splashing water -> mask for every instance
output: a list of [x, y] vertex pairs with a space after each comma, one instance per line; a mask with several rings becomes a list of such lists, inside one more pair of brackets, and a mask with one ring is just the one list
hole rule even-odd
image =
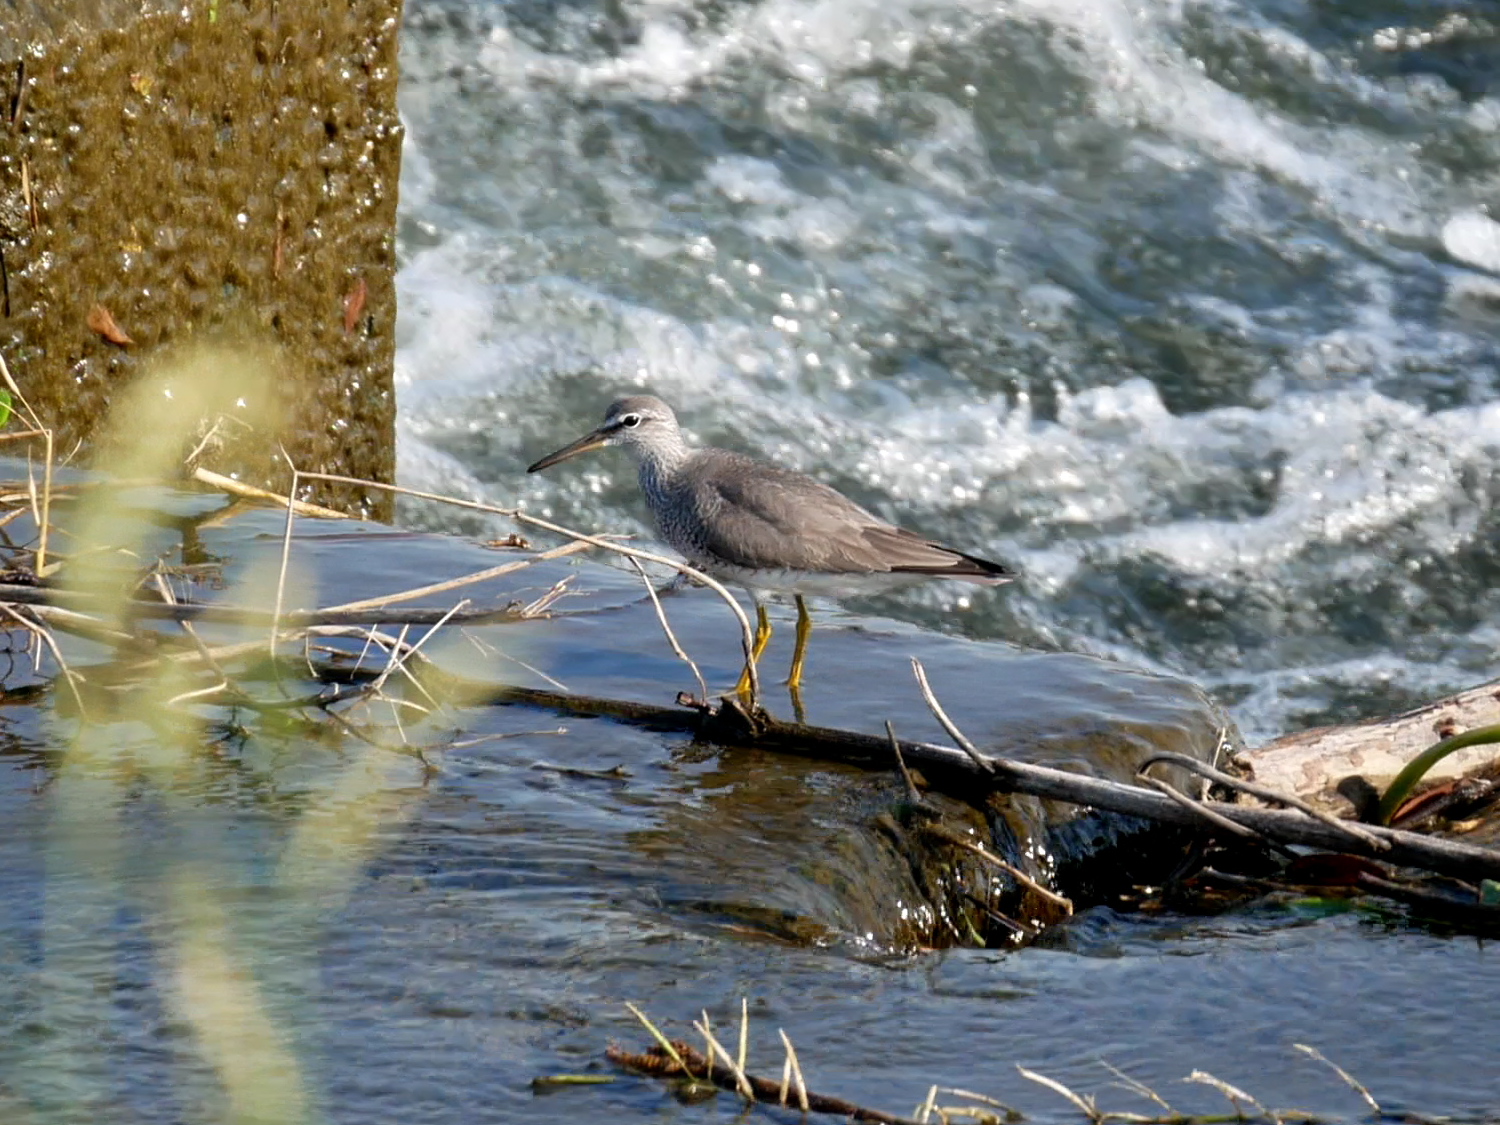
[[418, 3], [405, 39], [404, 113], [409, 127], [401, 241], [401, 465], [407, 482], [515, 502], [586, 525], [635, 530], [644, 518], [628, 467], [605, 458], [551, 479], [524, 478], [519, 467], [592, 421], [613, 392], [642, 385], [673, 401], [692, 435], [811, 470], [883, 514], [1024, 569], [1020, 587], [995, 597], [935, 585], [879, 602], [880, 611], [968, 635], [1105, 654], [1194, 678], [1216, 691], [1251, 735], [1382, 712], [1496, 675], [1500, 645], [1500, 405], [1496, 404], [1497, 229], [1486, 214], [1500, 152], [1500, 104], [1485, 95], [1493, 30], [1473, 16], [1391, 26], [1393, 17], [1236, 2], [782, 0], [491, 5]]

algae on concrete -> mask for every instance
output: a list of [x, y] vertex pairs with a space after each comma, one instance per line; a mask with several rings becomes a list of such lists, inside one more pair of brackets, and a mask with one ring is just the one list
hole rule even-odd
[[[34, 407], [57, 432], [57, 450], [92, 449], [92, 437], [119, 389], [156, 365], [158, 355], [188, 344], [253, 345], [270, 356], [272, 393], [285, 424], [280, 434], [221, 425], [210, 467], [283, 491], [289, 482], [278, 441], [299, 468], [391, 481], [394, 470], [394, 227], [402, 130], [395, 105], [401, 0], [187, 0], [177, 5], [129, 3], [0, 4], [0, 350]], [[389, 504], [379, 493], [319, 491], [322, 501], [380, 514]]]

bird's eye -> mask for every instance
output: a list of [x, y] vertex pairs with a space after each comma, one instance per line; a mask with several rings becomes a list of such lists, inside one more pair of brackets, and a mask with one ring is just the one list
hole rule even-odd
[[641, 417], [639, 414], [632, 413], [621, 416], [620, 425], [625, 428], [634, 428], [640, 425]]

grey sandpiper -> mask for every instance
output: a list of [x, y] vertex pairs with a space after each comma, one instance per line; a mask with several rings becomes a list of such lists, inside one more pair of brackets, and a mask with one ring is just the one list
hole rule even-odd
[[[787, 685], [797, 699], [811, 626], [804, 595], [841, 597], [880, 592], [935, 577], [996, 586], [1017, 576], [1009, 567], [956, 550], [884, 521], [830, 487], [806, 475], [727, 450], [687, 446], [672, 408], [655, 396], [636, 394], [611, 403], [600, 427], [537, 461], [526, 470], [532, 474], [594, 449], [622, 444], [637, 461], [640, 486], [660, 534], [689, 564], [720, 581], [745, 588], [755, 606], [758, 620], [750, 659], [758, 661], [771, 637], [771, 625], [762, 596], [767, 593], [793, 593], [797, 608], [796, 643]], [[749, 691], [748, 667], [735, 689], [742, 697]]]

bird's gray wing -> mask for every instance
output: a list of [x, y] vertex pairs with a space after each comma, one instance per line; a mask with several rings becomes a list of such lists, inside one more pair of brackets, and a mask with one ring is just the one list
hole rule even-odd
[[715, 558], [743, 568], [775, 568], [832, 573], [878, 573], [894, 571], [937, 574], [971, 572], [968, 557], [885, 522], [831, 488], [807, 476], [719, 450], [699, 453], [682, 479], [679, 502], [694, 524], [694, 544]]

